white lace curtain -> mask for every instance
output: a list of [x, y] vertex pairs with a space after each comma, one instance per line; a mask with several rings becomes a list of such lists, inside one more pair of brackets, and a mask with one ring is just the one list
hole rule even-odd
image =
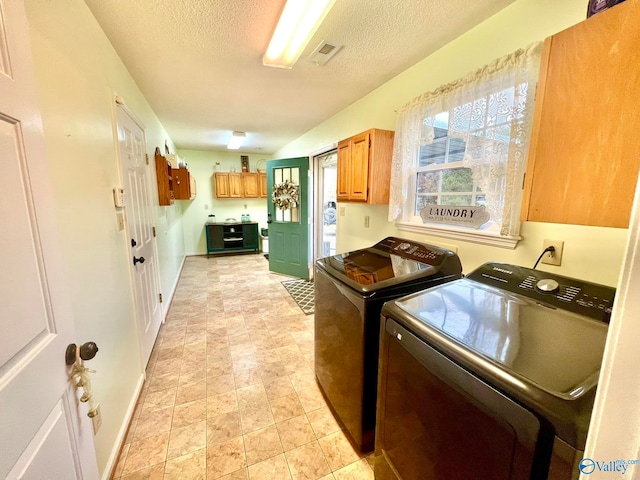
[[407, 221], [414, 215], [413, 204], [420, 146], [433, 142], [435, 118], [439, 114], [448, 113], [448, 136], [464, 139], [465, 147], [463, 166], [471, 169], [474, 181], [486, 195], [487, 209], [491, 216], [491, 221], [499, 225], [501, 235], [517, 236], [519, 232], [519, 211], [522, 181], [528, 152], [535, 88], [538, 76], [542, 41], [494, 61], [461, 79], [415, 98], [401, 109], [397, 118], [392, 166], [389, 221]]

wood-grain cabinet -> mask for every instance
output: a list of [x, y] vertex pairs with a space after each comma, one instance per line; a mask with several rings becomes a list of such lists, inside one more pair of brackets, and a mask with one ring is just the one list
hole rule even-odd
[[266, 197], [266, 173], [262, 172], [260, 173], [216, 172], [214, 176], [215, 178], [215, 190], [216, 198], [262, 198]]
[[195, 198], [196, 194], [196, 186], [195, 179], [186, 168], [179, 168], [177, 169], [172, 169], [173, 179], [174, 198], [177, 200], [190, 200]]
[[391, 164], [393, 149], [394, 131], [371, 129], [338, 142], [337, 193], [337, 202], [356, 202], [370, 204], [387, 204], [389, 200]]
[[260, 196], [261, 198], [265, 198], [268, 196], [267, 185], [267, 180], [266, 173], [264, 172], [260, 172], [259, 174]]
[[174, 200], [174, 193], [172, 169], [170, 164], [167, 160], [161, 153], [159, 148], [156, 148], [155, 153], [155, 159], [156, 175], [158, 191], [159, 205], [163, 206], [167, 206], [172, 204]]
[[216, 198], [242, 198], [242, 182], [240, 173], [230, 172], [223, 172], [219, 173], [215, 173], [215, 188]]
[[640, 99], [640, 78], [638, 74], [640, 62], [640, 1], [634, 0], [617, 5], [547, 39], [544, 47], [536, 100], [521, 217], [527, 221], [628, 228], [640, 161], [640, 114], [638, 110]]
[[172, 168], [171, 164], [166, 157], [162, 155], [159, 148], [155, 149], [155, 158], [156, 176], [158, 189], [159, 205], [164, 206], [170, 205], [176, 200], [190, 200], [195, 198], [196, 194], [196, 184], [195, 179], [186, 168]]

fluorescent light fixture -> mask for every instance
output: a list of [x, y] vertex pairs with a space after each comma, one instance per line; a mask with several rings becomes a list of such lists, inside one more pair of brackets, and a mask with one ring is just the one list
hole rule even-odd
[[227, 146], [228, 149], [236, 150], [239, 149], [244, 140], [246, 136], [245, 132], [233, 131], [231, 137]]
[[269, 45], [263, 57], [263, 65], [282, 68], [292, 68], [300, 56], [302, 52], [334, 4], [336, 0], [287, 0]]

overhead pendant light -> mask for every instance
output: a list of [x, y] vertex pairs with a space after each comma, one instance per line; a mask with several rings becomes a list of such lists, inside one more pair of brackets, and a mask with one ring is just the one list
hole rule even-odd
[[268, 47], [263, 57], [263, 65], [272, 67], [285, 68], [291, 69], [334, 4], [336, 0], [287, 0], [284, 8]]
[[233, 131], [228, 144], [227, 147], [228, 149], [235, 150], [239, 149], [247, 135], [243, 132], [235, 131]]

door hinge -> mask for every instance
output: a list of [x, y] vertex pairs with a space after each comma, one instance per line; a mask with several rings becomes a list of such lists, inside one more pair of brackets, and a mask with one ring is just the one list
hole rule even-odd
[[154, 237], [158, 236], [156, 234], [156, 227], [154, 226], [153, 225], [152, 230], [153, 237]]
[[163, 303], [163, 297], [162, 293], [159, 293], [159, 302], [162, 303]]
[[147, 154], [145, 154], [146, 165], [149, 165], [150, 163], [149, 159], [149, 155]]

